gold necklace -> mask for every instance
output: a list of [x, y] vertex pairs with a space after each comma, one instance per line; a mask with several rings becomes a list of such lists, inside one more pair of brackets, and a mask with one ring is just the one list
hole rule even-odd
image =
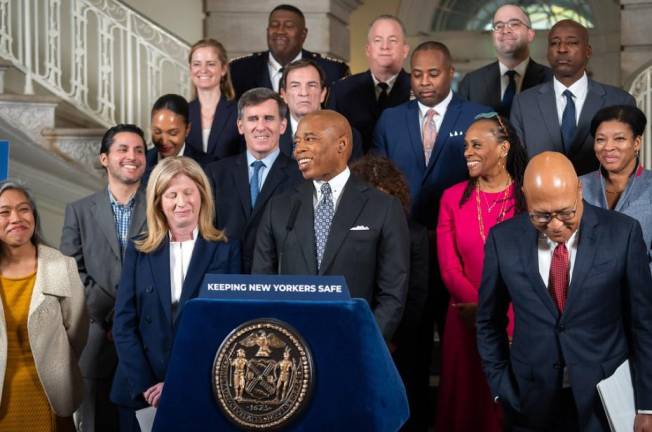
[[[481, 237], [484, 245], [486, 242], [486, 238], [482, 214], [480, 196], [480, 187], [479, 180], [476, 184], [476, 206], [478, 223]], [[512, 176], [508, 176], [508, 181], [504, 190], [501, 207], [500, 211], [497, 218], [497, 223], [501, 222], [504, 218], [506, 211], [506, 203], [508, 198], [509, 188], [512, 182], [511, 177]]]

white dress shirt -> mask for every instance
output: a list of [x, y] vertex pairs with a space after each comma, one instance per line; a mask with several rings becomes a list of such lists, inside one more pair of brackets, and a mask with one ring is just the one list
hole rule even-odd
[[[549, 276], [553, 253], [557, 245], [557, 243], [551, 240], [546, 236], [540, 232], [538, 240], [538, 262], [540, 275], [546, 287], [549, 287]], [[571, 282], [579, 240], [577, 229], [571, 236], [565, 244], [570, 256], [569, 281], [569, 286]]]
[[437, 113], [434, 117], [435, 124], [438, 132], [440, 131], [447, 108], [451, 100], [453, 95], [452, 91], [449, 91], [449, 94], [438, 104], [433, 107], [429, 107], [425, 105], [418, 101], [419, 113], [419, 120], [420, 136], [423, 137], [423, 127], [426, 116], [427, 111], [430, 109], [434, 109]]
[[172, 236], [170, 232], [170, 275], [171, 297], [172, 305], [177, 305], [180, 299], [184, 282], [192, 256], [198, 233], [197, 226], [193, 231], [191, 240], [181, 241], [183, 242], [172, 241]]
[[[334, 209], [336, 212], [340, 200], [342, 192], [350, 176], [350, 171], [348, 167], [345, 170], [338, 174], [334, 177], [328, 181], [328, 182], [331, 187]], [[322, 196], [321, 189], [321, 185], [326, 181], [316, 180], [312, 180], [315, 188], [315, 193], [313, 196], [313, 208], [316, 208]]]
[[290, 113], [290, 124], [287, 126], [291, 128], [290, 129], [292, 139], [294, 142], [294, 136], [298, 128], [298, 126], [299, 120], [296, 120]]
[[[268, 54], [268, 71], [271, 84], [274, 91], [279, 92], [279, 86], [283, 71], [283, 67], [273, 56], [270, 51]], [[302, 52], [300, 51], [299, 54], [289, 63], [302, 59]]]
[[[377, 99], [379, 98], [381, 91], [380, 87], [377, 85], [382, 81], [380, 81], [375, 77], [373, 73], [371, 73], [372, 78], [374, 85], [375, 92], [376, 98]], [[398, 76], [398, 74], [391, 76], [387, 81], [384, 82], [388, 85], [387, 92], [388, 95], [391, 91], [395, 83]]]
[[579, 121], [580, 115], [587, 96], [588, 88], [588, 79], [585, 72], [583, 76], [569, 87], [566, 87], [554, 77], [553, 80], [553, 84], [559, 124], [561, 125], [563, 112], [566, 106], [567, 100], [563, 93], [567, 89], [571, 91], [575, 105], [576, 125]]
[[[516, 72], [515, 78], [516, 86], [516, 93], [519, 93], [521, 90], [525, 73], [530, 60], [529, 58], [522, 62], [512, 69]], [[501, 101], [509, 83], [509, 78], [505, 73], [510, 70], [510, 68], [498, 61], [499, 67], [501, 80]]]
[[211, 128], [206, 128], [202, 129], [202, 148], [204, 153], [207, 153], [209, 137], [210, 135]]

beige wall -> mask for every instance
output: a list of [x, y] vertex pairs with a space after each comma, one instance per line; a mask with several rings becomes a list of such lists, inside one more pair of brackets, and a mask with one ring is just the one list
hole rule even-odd
[[186, 41], [191, 44], [203, 37], [203, 25], [204, 21], [203, 0], [123, 0], [121, 1]]

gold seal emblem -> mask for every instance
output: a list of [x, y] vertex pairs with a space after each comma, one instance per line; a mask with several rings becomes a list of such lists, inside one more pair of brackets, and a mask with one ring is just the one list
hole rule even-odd
[[216, 354], [213, 367], [213, 386], [218, 405], [227, 418], [236, 425], [249, 430], [271, 430], [283, 427], [293, 421], [309, 401], [313, 379], [313, 365], [311, 352], [301, 336], [289, 325], [281, 321], [269, 318], [246, 322], [232, 331], [221, 344]]

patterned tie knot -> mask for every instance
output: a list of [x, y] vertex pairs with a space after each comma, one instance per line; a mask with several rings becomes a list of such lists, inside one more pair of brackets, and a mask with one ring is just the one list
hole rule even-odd
[[509, 70], [505, 72], [505, 75], [509, 77], [507, 78], [513, 79], [517, 74], [518, 73], [514, 70]]
[[327, 182], [326, 182], [322, 184], [320, 188], [322, 196], [322, 200], [323, 199], [326, 197], [330, 197], [332, 192], [330, 184]]
[[568, 100], [572, 100], [573, 96], [574, 96], [572, 92], [569, 90], [567, 89], [563, 91], [562, 95], [566, 97]]

